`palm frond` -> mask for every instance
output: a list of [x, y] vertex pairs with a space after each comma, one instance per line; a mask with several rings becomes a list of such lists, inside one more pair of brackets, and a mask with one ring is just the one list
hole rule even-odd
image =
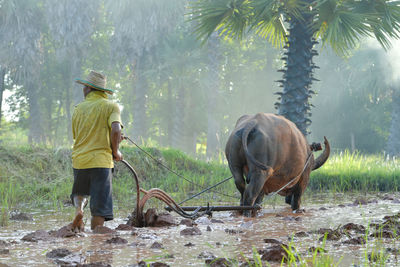
[[366, 22], [366, 18], [372, 16], [369, 14], [362, 14], [354, 11], [353, 6], [347, 5], [342, 2], [336, 2], [336, 5], [332, 5], [333, 1], [330, 1], [331, 15], [326, 18], [319, 18], [324, 21], [320, 24], [320, 28], [317, 33], [317, 37], [321, 38], [324, 45], [328, 42], [338, 54], [346, 55], [348, 50], [355, 48], [359, 42], [361, 37], [366, 36], [371, 36], [370, 26]]
[[390, 39], [393, 38], [399, 39], [400, 35], [400, 1], [396, 1], [376, 0], [372, 6], [374, 7], [375, 16], [371, 20], [367, 21], [371, 28], [371, 30], [380, 44], [381, 44], [384, 49], [387, 49], [391, 47]]
[[287, 32], [283, 22], [282, 3], [281, 1], [271, 0], [256, 0], [252, 2], [252, 6], [254, 11], [254, 15], [250, 26], [250, 30], [254, 30], [260, 36], [266, 39], [268, 38], [268, 41], [276, 47], [282, 47], [286, 40]]
[[195, 33], [199, 38], [208, 37], [215, 31], [219, 31], [219, 34], [240, 39], [241, 39], [247, 28], [249, 19], [252, 13], [252, 8], [248, 0], [201, 0], [192, 5], [192, 11], [189, 15], [191, 16], [190, 20], [196, 22]]

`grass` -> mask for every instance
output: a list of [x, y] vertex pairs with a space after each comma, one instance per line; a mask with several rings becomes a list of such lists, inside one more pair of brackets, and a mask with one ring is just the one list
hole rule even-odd
[[[68, 202], [73, 180], [72, 175], [72, 169], [69, 149], [53, 149], [40, 147], [22, 146], [0, 146], [0, 176], [1, 210], [2, 214], [15, 208], [20, 204], [33, 204], [38, 207], [48, 205], [55, 209], [60, 209]], [[225, 164], [195, 160], [178, 150], [168, 149], [144, 148], [147, 152], [157, 159], [158, 163], [147, 156], [141, 151], [131, 146], [124, 146], [122, 150], [124, 157], [135, 169], [138, 173], [141, 187], [147, 190], [151, 188], [160, 188], [169, 194], [178, 202], [183, 200], [194, 194], [231, 176], [229, 169]], [[400, 179], [400, 160], [386, 158], [381, 155], [364, 155], [357, 153], [346, 152], [332, 155], [325, 165], [311, 175], [308, 191], [329, 191], [333, 192], [356, 191], [395, 191], [399, 189]], [[117, 205], [133, 208], [136, 195], [135, 184], [129, 171], [122, 163], [116, 163], [113, 184], [114, 198]], [[238, 204], [239, 194], [232, 179], [201, 196], [185, 203], [185, 205], [205, 205], [209, 202], [214, 203]], [[161, 163], [186, 178], [179, 177], [162, 167]]]
[[337, 154], [331, 155], [327, 162], [318, 170], [312, 172], [310, 182], [308, 188], [312, 190], [332, 190], [337, 192], [352, 191], [398, 191], [400, 184], [400, 159], [386, 157], [383, 155], [364, 155], [357, 152], [351, 154], [348, 150]]

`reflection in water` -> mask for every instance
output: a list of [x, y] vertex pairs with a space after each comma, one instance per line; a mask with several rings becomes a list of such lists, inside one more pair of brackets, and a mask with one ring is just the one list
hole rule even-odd
[[[0, 228], [0, 240], [6, 240], [10, 254], [0, 254], [0, 262], [13, 266], [44, 266], [55, 265], [53, 260], [47, 258], [46, 253], [57, 248], [67, 248], [84, 263], [102, 262], [115, 266], [126, 266], [137, 263], [142, 260], [159, 261], [175, 266], [193, 266], [204, 265], [204, 259], [198, 255], [211, 255], [233, 259], [241, 259], [241, 254], [251, 258], [253, 249], [265, 249], [272, 245], [264, 239], [275, 239], [287, 244], [291, 241], [303, 258], [312, 255], [308, 251], [310, 247], [321, 247], [321, 234], [312, 233], [321, 228], [328, 228], [333, 229], [350, 222], [366, 226], [370, 223], [376, 221], [381, 222], [384, 216], [396, 214], [400, 211], [400, 205], [392, 201], [379, 199], [378, 203], [372, 203], [365, 205], [348, 205], [352, 200], [344, 201], [345, 205], [338, 203], [333, 203], [332, 198], [326, 199], [324, 203], [319, 195], [318, 204], [304, 203], [305, 213], [293, 214], [289, 207], [285, 205], [277, 205], [273, 208], [267, 205], [255, 218], [246, 218], [239, 216], [234, 216], [229, 212], [214, 213], [214, 218], [220, 220], [213, 223], [209, 220], [203, 219], [196, 221], [203, 235], [189, 236], [181, 236], [180, 232], [187, 227], [183, 225], [167, 228], [143, 228], [137, 229], [136, 234], [132, 236], [131, 231], [118, 231], [117, 234], [129, 242], [125, 244], [109, 244], [105, 242], [114, 235], [110, 234], [91, 234], [88, 226], [86, 227], [87, 233], [82, 237], [67, 238], [63, 239], [59, 238], [33, 243], [21, 241], [22, 236], [39, 229], [56, 230], [60, 228], [70, 220], [71, 215], [60, 212], [43, 212], [39, 211], [33, 214], [35, 221], [25, 222], [11, 221], [9, 226]], [[364, 251], [366, 245], [346, 245], [341, 242], [327, 241], [325, 248], [337, 261], [341, 258], [341, 266], [350, 266], [355, 263], [362, 264], [365, 258]], [[125, 222], [122, 218], [105, 224], [113, 230], [120, 224]], [[395, 241], [388, 239], [382, 243], [388, 247], [399, 246]], [[154, 242], [162, 243], [162, 248], [158, 249], [150, 248]], [[388, 265], [396, 266], [398, 262], [392, 256]], [[369, 250], [375, 246], [375, 242], [370, 240], [368, 246]], [[298, 237], [294, 235], [299, 232], [304, 232]], [[180, 221], [181, 217], [176, 217], [176, 221]]]

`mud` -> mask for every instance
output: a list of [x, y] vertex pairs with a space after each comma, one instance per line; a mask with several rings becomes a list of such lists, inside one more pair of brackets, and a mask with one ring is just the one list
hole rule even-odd
[[[254, 260], [252, 251], [257, 251], [265, 265], [280, 266], [281, 259], [288, 256], [283, 247], [295, 247], [300, 259], [312, 259], [314, 252], [320, 255], [329, 254], [337, 263], [340, 259], [340, 266], [363, 266], [381, 262], [379, 256], [383, 253], [386, 258], [385, 266], [399, 266], [400, 245], [398, 233], [400, 233], [400, 207], [399, 194], [392, 194], [353, 196], [338, 194], [328, 197], [321, 195], [316, 195], [304, 202], [305, 212], [294, 214], [281, 198], [279, 205], [265, 205], [255, 218], [247, 218], [228, 212], [214, 213], [212, 218], [203, 217], [194, 221], [181, 218], [172, 213], [168, 214], [170, 225], [139, 228], [128, 225], [126, 221], [129, 212], [117, 215], [114, 221], [106, 222], [105, 227], [99, 227], [92, 231], [87, 225], [84, 233], [71, 233], [68, 223], [73, 217], [73, 210], [65, 212], [31, 210], [33, 220], [11, 220], [9, 226], [0, 228], [0, 266], [144, 266], [148, 263], [152, 266], [244, 266], [250, 266]], [[160, 216], [154, 212], [150, 217], [156, 222]], [[89, 214], [85, 214], [84, 222], [90, 221]]]

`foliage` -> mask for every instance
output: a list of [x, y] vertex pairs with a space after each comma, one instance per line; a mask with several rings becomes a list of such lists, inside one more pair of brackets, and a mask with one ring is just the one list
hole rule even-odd
[[[3, 102], [2, 121], [0, 131], [0, 139], [4, 144], [23, 143], [27, 142], [56, 147], [70, 147], [72, 142], [70, 120], [74, 104], [82, 100], [81, 88], [74, 83], [74, 79], [84, 77], [91, 68], [107, 73], [109, 87], [117, 89], [117, 93], [111, 98], [121, 104], [125, 135], [131, 135], [141, 128], [136, 119], [140, 108], [146, 123], [146, 133], [134, 140], [138, 142], [149, 143], [159, 147], [172, 147], [183, 150], [196, 157], [205, 159], [210, 112], [210, 92], [217, 96], [212, 112], [217, 124], [215, 132], [217, 138], [214, 159], [222, 159], [225, 142], [237, 119], [244, 114], [274, 111], [276, 70], [283, 67], [282, 54], [256, 35], [247, 35], [241, 42], [220, 38], [218, 45], [218, 60], [214, 69], [218, 70], [219, 83], [211, 89], [208, 82], [210, 54], [206, 46], [201, 46], [192, 33], [198, 23], [188, 12], [187, 6], [198, 5], [192, 1], [175, 1], [163, 3], [159, 1], [141, 1], [132, 6], [130, 1], [61, 1], [3, 0], [0, 5], [1, 20], [0, 29], [0, 65], [8, 70], [5, 78], [6, 98]], [[325, 134], [336, 148], [343, 149], [351, 147], [349, 131], [355, 136], [355, 148], [364, 152], [381, 153], [388, 138], [391, 112], [392, 95], [388, 87], [383, 85], [389, 71], [377, 64], [388, 65], [381, 50], [356, 47], [348, 61], [325, 54], [320, 55], [321, 74], [320, 93], [312, 102], [317, 108], [314, 113], [313, 136], [320, 140]], [[278, 15], [273, 25], [267, 26], [267, 18], [284, 11], [299, 12], [298, 0], [285, 2], [285, 8], [273, 1], [254, 1], [254, 8], [264, 8], [264, 12], [257, 14], [266, 20], [250, 29], [264, 37], [273, 30], [272, 26], [280, 27]], [[244, 6], [253, 1], [234, 1], [232, 12], [252, 12]], [[137, 103], [139, 82], [146, 86], [143, 96], [145, 107], [141, 109]], [[146, 52], [144, 63], [140, 69], [136, 69], [139, 50]], [[389, 4], [395, 6], [388, 11], [388, 17], [396, 18], [396, 0]], [[223, 9], [226, 1], [209, 1]], [[140, 19], [145, 13], [147, 18], [146, 23]], [[388, 22], [385, 27], [396, 21]]]

